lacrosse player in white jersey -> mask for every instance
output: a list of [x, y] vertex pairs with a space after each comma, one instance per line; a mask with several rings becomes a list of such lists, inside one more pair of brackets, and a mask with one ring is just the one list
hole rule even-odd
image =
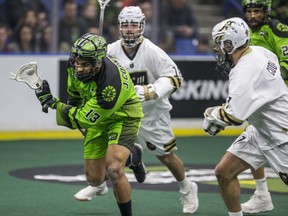
[[170, 125], [171, 121], [169, 111], [173, 108], [169, 101], [169, 96], [179, 88], [183, 79], [181, 74], [177, 66], [167, 54], [148, 39], [143, 37], [145, 25], [145, 16], [137, 5], [123, 8], [118, 17], [119, 23], [119, 29], [121, 38], [108, 46], [108, 55], [117, 58], [119, 63], [128, 70], [134, 83], [136, 92], [142, 103], [144, 115], [141, 127], [138, 135], [137, 142], [147, 149], [159, 159], [171, 172], [177, 181], [180, 189], [181, 197], [181, 202], [183, 206], [183, 213], [195, 213], [199, 206], [198, 197], [198, 187], [196, 183], [188, 180], [186, 176], [182, 160], [173, 153], [177, 149], [176, 141]]
[[227, 126], [234, 125], [240, 125], [247, 120], [250, 124], [246, 129], [234, 142], [227, 150], [215, 169], [215, 173], [219, 184], [222, 197], [228, 210], [230, 216], [243, 216], [240, 203], [240, 188], [237, 176], [243, 171], [251, 168], [256, 170], [267, 162], [269, 163], [272, 169], [276, 172], [286, 185], [288, 184], [288, 90], [281, 76], [279, 63], [275, 54], [264, 48], [257, 46], [249, 46], [248, 43], [250, 39], [249, 28], [245, 22], [240, 18], [231, 18], [221, 22], [214, 27], [212, 33], [212, 39], [215, 44], [214, 51], [218, 67], [229, 75], [228, 97], [225, 104], [221, 106], [211, 107], [206, 109], [204, 115], [203, 127], [206, 132], [211, 135], [215, 135]]

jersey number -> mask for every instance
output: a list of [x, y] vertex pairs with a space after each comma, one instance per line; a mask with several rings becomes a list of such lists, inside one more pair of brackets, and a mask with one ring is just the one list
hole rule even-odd
[[98, 120], [96, 119], [99, 119], [100, 115], [98, 113], [91, 109], [86, 115], [85, 115], [90, 122], [94, 123]]
[[174, 69], [176, 76], [177, 77], [183, 78], [182, 77], [182, 75], [179, 69], [173, 66], [172, 68]]
[[288, 46], [284, 46], [280, 47], [282, 48], [282, 55], [284, 56], [288, 56]]

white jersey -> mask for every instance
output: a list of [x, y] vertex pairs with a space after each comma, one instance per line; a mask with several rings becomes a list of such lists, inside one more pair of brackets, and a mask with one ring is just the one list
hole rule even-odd
[[246, 52], [231, 71], [229, 75], [229, 96], [226, 101], [225, 110], [226, 112], [240, 120], [248, 120], [248, 122], [256, 128], [263, 142], [259, 143], [260, 148], [264, 150], [272, 148], [283, 143], [288, 142], [288, 90], [281, 76], [277, 56], [268, 50], [257, 46], [251, 46], [249, 51]]
[[[128, 70], [133, 81], [135, 85], [143, 85], [152, 84], [161, 77], [168, 77], [181, 76], [178, 69], [176, 65], [170, 57], [161, 49], [154, 44], [148, 39], [145, 37], [141, 44], [135, 52], [132, 58], [127, 54], [122, 47], [120, 40], [108, 45], [108, 55], [109, 55], [118, 59], [119, 63]], [[144, 101], [142, 104], [144, 115], [142, 122], [156, 121], [161, 118], [163, 114], [168, 112], [173, 108], [169, 101], [169, 94], [166, 96], [157, 100]], [[158, 88], [162, 88], [159, 85]]]

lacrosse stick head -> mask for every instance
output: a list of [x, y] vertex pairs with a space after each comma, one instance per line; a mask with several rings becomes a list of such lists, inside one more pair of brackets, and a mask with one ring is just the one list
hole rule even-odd
[[100, 9], [104, 9], [110, 1], [111, 0], [98, 0], [99, 6], [100, 4]]
[[35, 62], [31, 62], [29, 63], [23, 64], [18, 70], [16, 74], [12, 73], [11, 72], [12, 77], [9, 77], [10, 79], [15, 80], [19, 82], [23, 82], [27, 84], [31, 89], [35, 90], [40, 89], [42, 85], [42, 81], [37, 72], [37, 63]]

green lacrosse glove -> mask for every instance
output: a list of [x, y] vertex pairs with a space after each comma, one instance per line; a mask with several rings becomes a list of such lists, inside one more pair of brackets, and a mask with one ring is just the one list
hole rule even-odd
[[57, 102], [59, 102], [59, 98], [54, 98], [51, 93], [49, 85], [50, 84], [46, 81], [48, 80], [43, 80], [43, 83], [41, 88], [36, 90], [35, 91], [36, 96], [40, 102], [42, 106], [42, 111], [46, 113], [48, 113], [48, 109], [49, 107], [53, 109], [57, 108], [56, 107]]

